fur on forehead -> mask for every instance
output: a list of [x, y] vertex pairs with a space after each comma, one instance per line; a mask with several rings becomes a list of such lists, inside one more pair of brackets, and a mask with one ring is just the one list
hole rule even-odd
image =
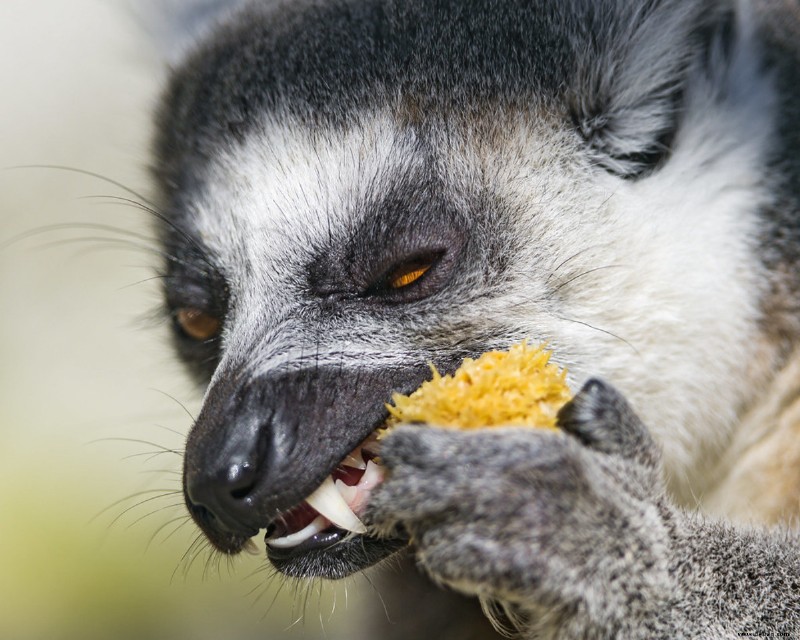
[[398, 129], [390, 118], [371, 114], [362, 125], [336, 131], [311, 130], [289, 117], [279, 120], [270, 117], [264, 126], [243, 141], [222, 147], [206, 168], [194, 206], [191, 222], [231, 280], [236, 281], [236, 274], [261, 270], [266, 280], [292, 271], [294, 266], [308, 262], [318, 248], [329, 246], [332, 235], [354, 226], [353, 216], [363, 203], [372, 200], [392, 182], [400, 177], [424, 171], [424, 158], [419, 152], [419, 141], [413, 129]]
[[199, 43], [175, 73], [163, 100], [157, 141], [158, 173], [179, 184], [187, 163], [205, 162], [227, 138], [245, 136], [251, 127], [258, 128], [265, 112], [289, 112], [310, 126], [342, 125], [365, 111], [374, 112], [392, 104], [398, 95], [412, 96], [421, 111], [437, 109], [468, 113], [477, 106], [499, 102], [518, 106], [545, 98], [568, 104], [575, 125], [610, 170], [633, 176], [663, 150], [680, 108], [679, 101], [689, 67], [716, 43], [730, 37], [734, 0], [695, 3], [672, 0], [562, 0], [542, 3], [514, 0], [498, 3], [491, 0], [439, 1], [334, 0], [293, 2], [254, 2]]
[[288, 114], [279, 119], [269, 115], [257, 132], [223, 146], [205, 168], [194, 192], [184, 195], [184, 207], [192, 212], [186, 218], [234, 289], [270, 286], [307, 269], [320, 253], [332, 260], [348, 261], [354, 257], [340, 251], [347, 242], [355, 241], [353, 250], [392, 252], [392, 244], [402, 245], [408, 234], [435, 236], [442, 223], [449, 223], [478, 234], [499, 234], [520, 210], [526, 210], [531, 203], [510, 199], [508, 204], [493, 199], [510, 184], [532, 179], [546, 193], [549, 176], [564, 174], [576, 177], [587, 164], [580, 139], [553, 107], [514, 111], [502, 106], [463, 118], [429, 116], [424, 123], [411, 122], [405, 100], [396, 109], [362, 114], [347, 127], [311, 128]]

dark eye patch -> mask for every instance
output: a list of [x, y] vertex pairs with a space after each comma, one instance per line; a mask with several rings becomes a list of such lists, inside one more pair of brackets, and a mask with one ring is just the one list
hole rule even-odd
[[412, 174], [398, 179], [383, 192], [359, 204], [358, 215], [351, 217], [354, 222], [329, 239], [329, 244], [316, 250], [308, 269], [310, 292], [322, 296], [335, 296], [368, 302], [387, 303], [413, 302], [440, 291], [450, 278], [469, 236], [468, 218], [445, 199], [443, 185], [426, 175]]
[[229, 290], [221, 270], [217, 267], [210, 251], [197, 239], [178, 227], [174, 226], [163, 230], [162, 238], [166, 263], [162, 278], [164, 315], [168, 318], [173, 329], [172, 334], [173, 345], [180, 357], [194, 377], [202, 383], [207, 383], [218, 363], [221, 353], [220, 337], [228, 311], [229, 299]]

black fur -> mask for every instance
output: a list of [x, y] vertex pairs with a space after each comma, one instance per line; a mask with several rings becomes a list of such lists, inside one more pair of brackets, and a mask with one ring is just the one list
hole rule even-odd
[[[260, 125], [265, 113], [296, 116], [310, 126], [344, 126], [361, 112], [393, 104], [399, 97], [427, 116], [436, 111], [468, 115], [498, 105], [532, 108], [557, 104], [565, 96], [573, 96], [572, 108], [561, 116], [576, 123], [576, 131], [602, 154], [618, 157], [630, 175], [637, 175], [664, 155], [677, 123], [682, 85], [691, 56], [663, 53], [664, 70], [653, 69], [654, 77], [662, 78], [643, 95], [630, 95], [626, 105], [614, 105], [610, 101], [615, 88], [613, 75], [595, 76], [597, 65], [625, 65], [626, 48], [603, 49], [606, 34], [633, 40], [644, 35], [678, 4], [673, 0], [622, 2], [626, 10], [608, 12], [591, 0], [563, 2], [427, 0], [423, 3], [382, 0], [291, 1], [255, 3], [236, 20], [224, 26], [178, 69], [163, 100], [156, 143], [156, 176], [170, 186], [182, 184], [192, 163], [201, 165], [225, 140], [245, 137], [251, 128]], [[647, 135], [638, 148], [618, 148], [606, 139], [605, 130], [625, 120], [627, 111], [641, 108], [649, 102], [663, 102], [660, 126], [622, 134]], [[682, 50], [700, 54], [717, 32], [712, 26], [719, 22], [715, 3], [701, 3], [685, 17]]]

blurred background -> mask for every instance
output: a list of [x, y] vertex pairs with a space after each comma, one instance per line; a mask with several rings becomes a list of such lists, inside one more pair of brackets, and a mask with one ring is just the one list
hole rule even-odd
[[185, 516], [180, 497], [180, 449], [201, 395], [186, 381], [167, 346], [165, 325], [156, 312], [159, 300], [148, 213], [116, 198], [132, 198], [131, 194], [109, 182], [73, 171], [51, 168], [12, 168], [27, 165], [57, 165], [100, 174], [146, 196], [149, 120], [164, 74], [164, 60], [121, 0], [3, 0], [0, 4], [0, 382], [0, 639], [338, 638], [361, 606], [381, 607], [380, 598], [361, 578], [344, 583], [301, 585], [271, 579], [262, 555], [230, 560], [209, 555]]

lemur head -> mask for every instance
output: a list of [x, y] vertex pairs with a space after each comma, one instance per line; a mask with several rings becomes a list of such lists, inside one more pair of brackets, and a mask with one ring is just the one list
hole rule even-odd
[[[165, 218], [160, 231], [166, 254], [166, 299], [179, 352], [208, 390], [185, 449], [185, 500], [194, 519], [217, 549], [235, 554], [259, 529], [308, 525], [303, 502], [384, 420], [392, 391], [410, 392], [428, 376], [428, 362], [448, 372], [464, 358], [526, 338], [547, 343], [576, 385], [590, 375], [605, 377], [624, 391], [664, 447], [666, 467], [678, 492], [698, 481], [697, 460], [720, 449], [760, 381], [767, 348], [762, 326], [766, 268], [758, 256], [767, 186], [764, 168], [772, 132], [769, 82], [731, 2], [638, 1], [342, 0], [252, 3], [209, 33], [174, 72], [159, 114], [154, 170]], [[349, 535], [334, 526], [269, 552], [274, 564], [290, 575], [343, 576], [383, 558], [404, 542]]]

